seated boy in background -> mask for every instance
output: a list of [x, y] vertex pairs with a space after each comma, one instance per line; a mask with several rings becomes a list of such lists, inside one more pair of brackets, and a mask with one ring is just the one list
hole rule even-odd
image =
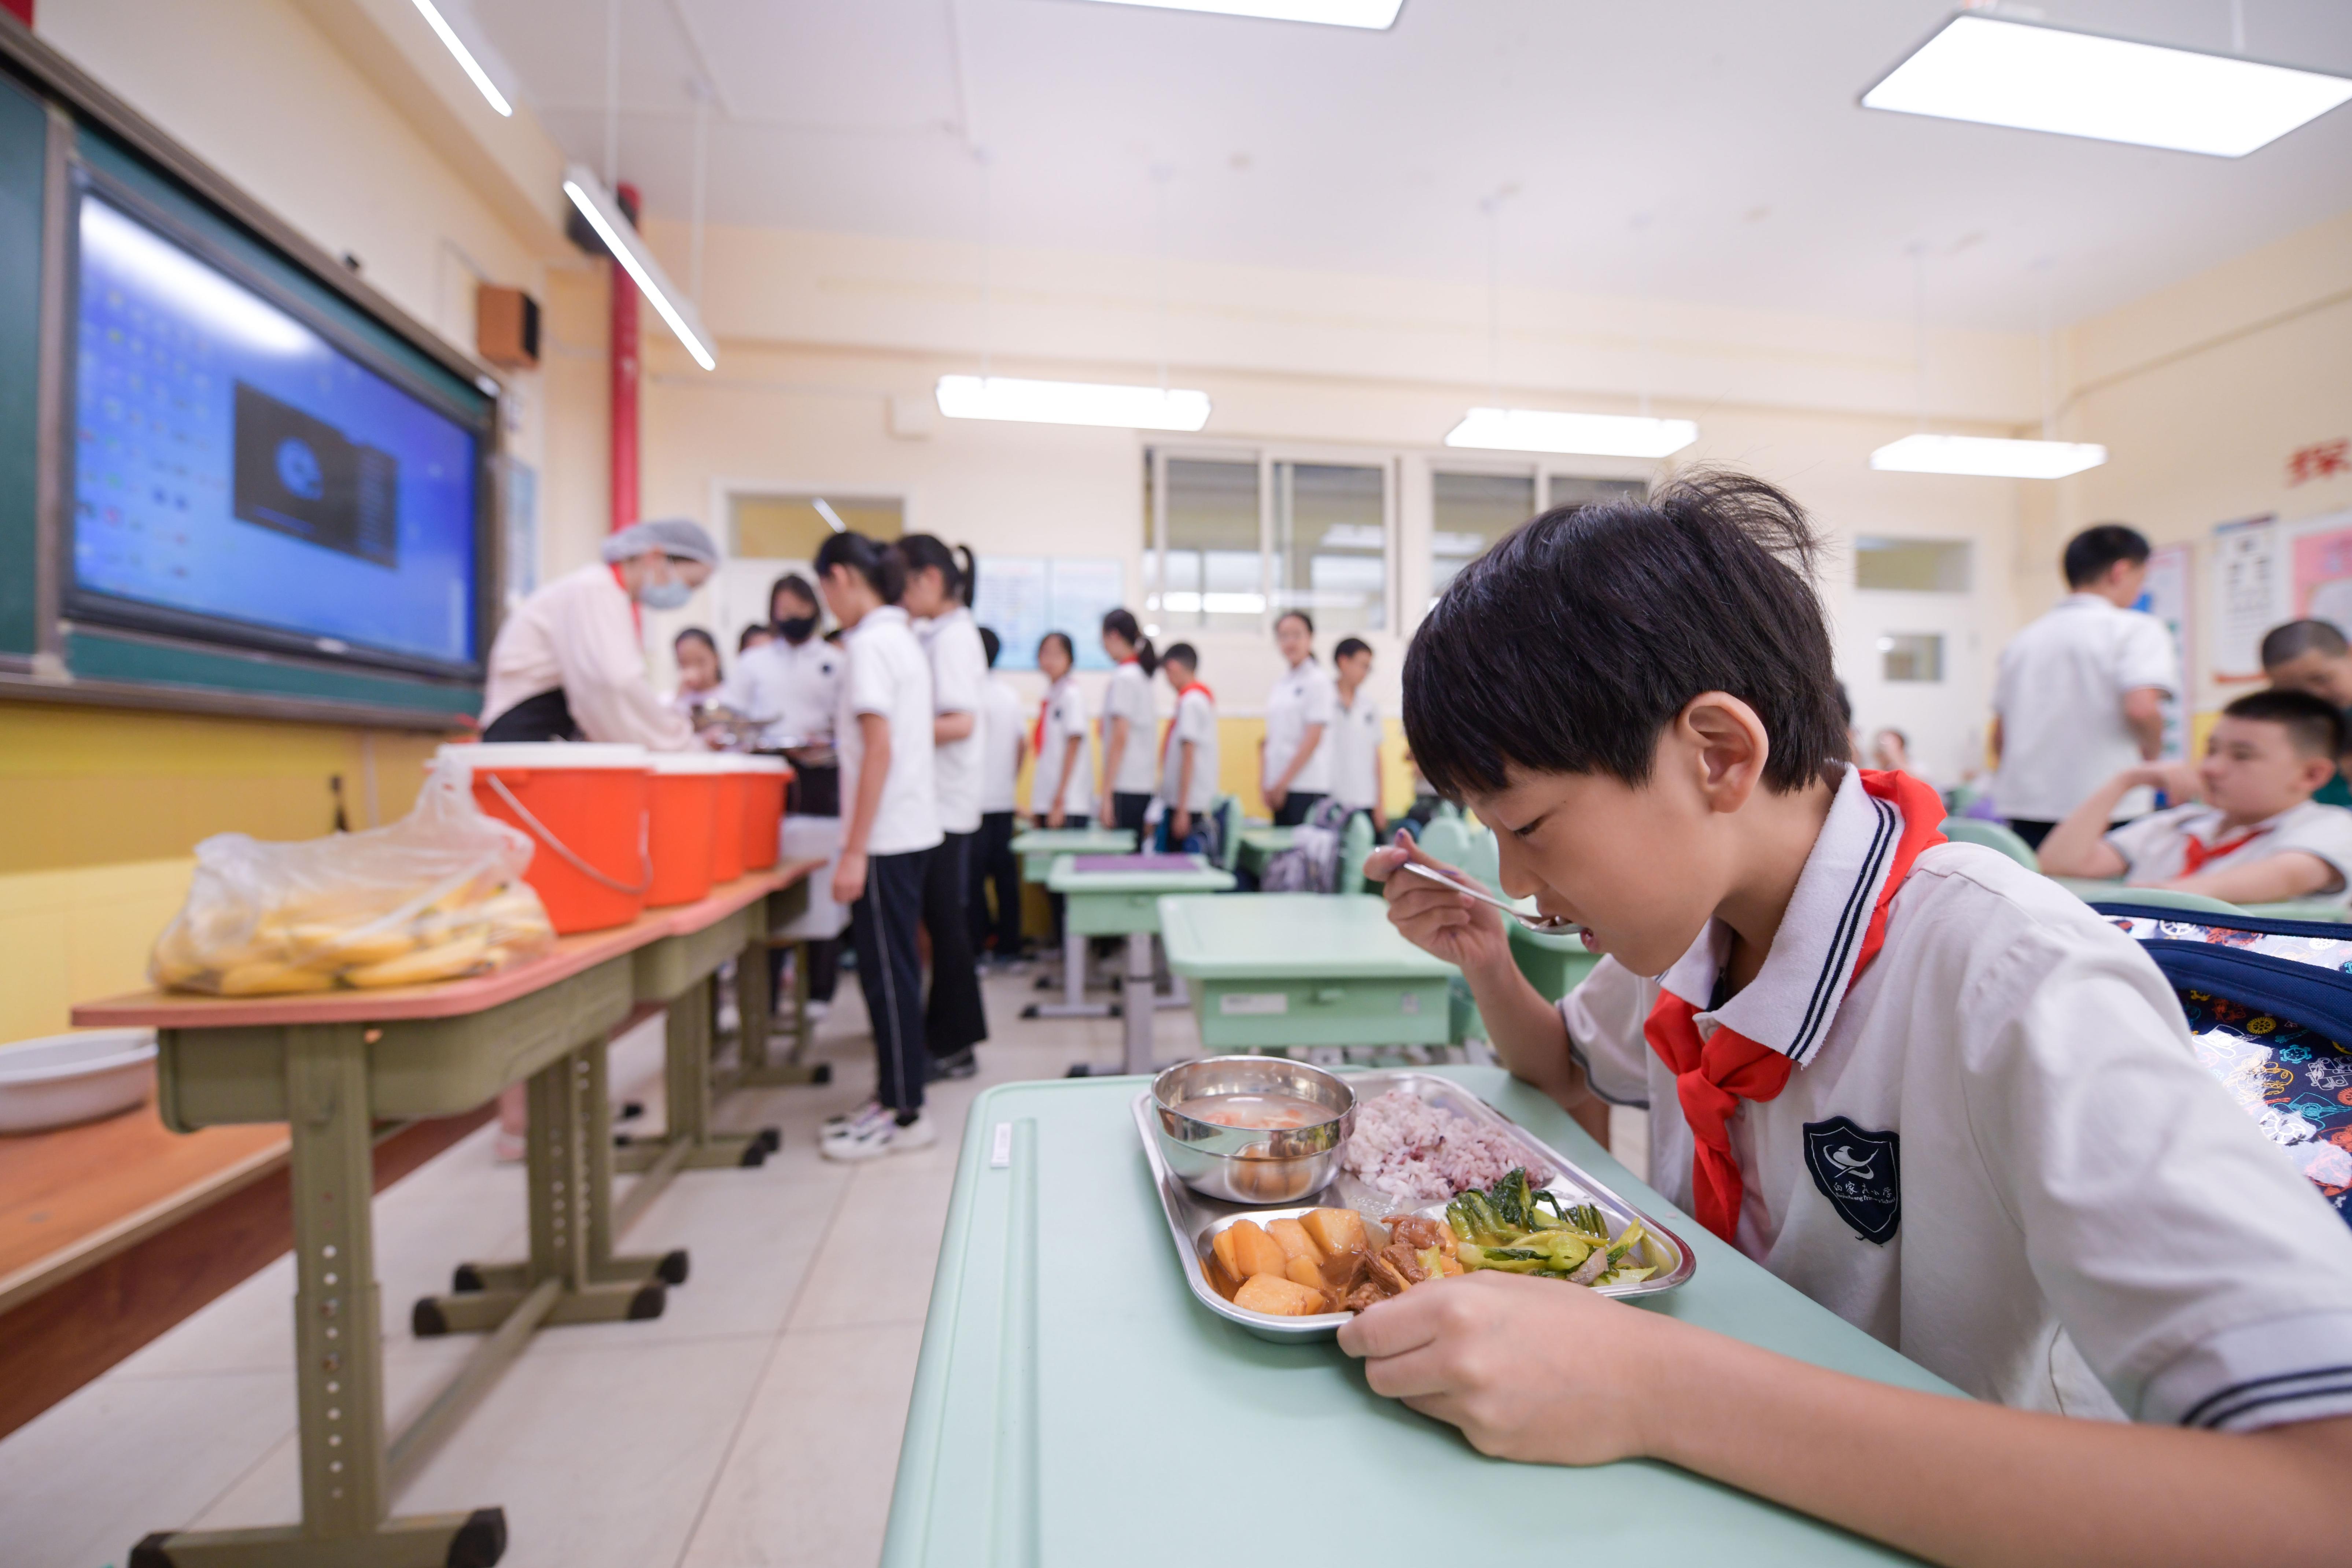
[[1557, 1008], [1522, 978], [1495, 910], [1397, 868], [1421, 852], [1401, 842], [1368, 863], [1402, 933], [1462, 969], [1505, 1065], [1571, 1110], [1599, 1098], [1650, 1107], [1651, 1181], [1708, 1229], [1808, 1296], [1975, 1396], [1938, 1397], [1823, 1370], [1675, 1319], [1548, 1280], [1487, 1270], [1422, 1285], [1353, 1319], [1339, 1336], [1376, 1390], [1457, 1426], [1485, 1453], [1567, 1465], [1658, 1458], [1945, 1563], [2340, 1563], [2352, 1455], [2352, 1238], [2330, 1208], [2196, 1062], [2177, 999], [2141, 948], [2063, 889], [1992, 850], [1942, 840], [1940, 801], [1916, 779], [1845, 764], [1828, 635], [1809, 573], [1816, 542], [1795, 503], [1756, 479], [1702, 474], [1636, 500], [1543, 515], [1458, 574], [1410, 647], [1403, 704], [1412, 752], [1433, 783], [1496, 829], [1503, 889], [1582, 926], [1602, 962]]
[[[2209, 737], [2206, 755], [2193, 771], [2176, 764], [2151, 764], [2118, 773], [2053, 828], [2040, 849], [2042, 869], [2053, 876], [2125, 879], [2128, 883], [2193, 892], [2241, 904], [2309, 899], [2352, 902], [2352, 810], [2314, 803], [2313, 795], [2335, 775], [2344, 741], [2342, 714], [2331, 704], [2303, 691], [2273, 689], [2250, 693], [2227, 705]], [[2144, 784], [2198, 797], [2108, 830], [2109, 815], [2124, 794]]]
[[[2326, 701], [2346, 715], [2347, 742], [2352, 741], [2352, 649], [2341, 631], [2329, 621], [2309, 618], [2282, 624], [2265, 634], [2259, 651], [2266, 678], [2274, 689], [2305, 691]], [[2337, 771], [2313, 797], [2325, 805], [2352, 806], [2352, 784], [2347, 784], [2340, 756]]]

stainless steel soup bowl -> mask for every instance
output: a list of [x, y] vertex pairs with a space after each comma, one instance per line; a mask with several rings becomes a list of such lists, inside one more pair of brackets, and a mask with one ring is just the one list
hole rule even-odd
[[[1190, 1188], [1207, 1196], [1242, 1205], [1275, 1205], [1298, 1203], [1332, 1182], [1355, 1121], [1355, 1094], [1344, 1080], [1320, 1068], [1276, 1058], [1228, 1055], [1168, 1068], [1154, 1079], [1151, 1090], [1158, 1142], [1169, 1169]], [[1199, 1120], [1174, 1109], [1179, 1103], [1205, 1095], [1286, 1094], [1328, 1109], [1329, 1118], [1297, 1129], [1244, 1129]]]

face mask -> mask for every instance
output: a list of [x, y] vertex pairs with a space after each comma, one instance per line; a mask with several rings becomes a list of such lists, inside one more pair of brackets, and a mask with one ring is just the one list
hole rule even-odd
[[658, 610], [670, 610], [683, 607], [692, 596], [693, 588], [684, 582], [673, 581], [646, 584], [640, 588], [637, 595], [640, 605]]
[[814, 634], [817, 625], [817, 617], [814, 616], [785, 618], [776, 622], [777, 629], [785, 641], [793, 646], [804, 644]]

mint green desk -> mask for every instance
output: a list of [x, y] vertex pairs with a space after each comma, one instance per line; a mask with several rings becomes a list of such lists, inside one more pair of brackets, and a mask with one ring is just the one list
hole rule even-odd
[[1238, 868], [1255, 878], [1262, 878], [1267, 863], [1273, 856], [1292, 847], [1294, 828], [1267, 826], [1244, 828], [1239, 834]]
[[[1136, 851], [1137, 837], [1133, 831], [1089, 826], [1082, 828], [1034, 829], [1016, 835], [1010, 847], [1021, 858], [1024, 881], [1045, 884], [1056, 860], [1065, 856], [1128, 854]], [[1106, 1017], [1111, 1014], [1109, 1004], [1086, 1002], [1087, 945], [1082, 936], [1064, 921], [1061, 1002], [1033, 1004], [1024, 1010], [1024, 1017]]]
[[2148, 888], [2137, 888], [2115, 879], [2052, 878], [2086, 902], [2141, 902], [2148, 905], [2248, 915], [2262, 919], [2339, 923], [2352, 922], [2352, 908], [2326, 900], [2305, 900], [2238, 906], [2200, 895]]
[[1066, 943], [1094, 936], [1125, 936], [1127, 953], [1122, 1008], [1124, 1022], [1124, 1070], [1131, 1074], [1154, 1071], [1153, 1016], [1156, 1010], [1152, 943], [1160, 930], [1159, 909], [1162, 894], [1223, 894], [1235, 886], [1234, 875], [1211, 866], [1203, 856], [1188, 856], [1192, 869], [1144, 868], [1117, 870], [1077, 870], [1077, 856], [1058, 857], [1045, 882], [1051, 891], [1064, 896]]
[[1372, 894], [1270, 893], [1207, 898], [1177, 895], [1160, 900], [1160, 931], [1171, 970], [1189, 982], [1204, 1047], [1225, 1051], [1329, 1046], [1443, 1045], [1452, 1040], [1449, 990], [1456, 968], [1409, 943], [1388, 922], [1384, 900]]
[[[968, 1121], [905, 1433], [881, 1568], [1190, 1568], [1235, 1556], [1255, 1564], [1318, 1563], [1339, 1553], [1380, 1564], [1474, 1563], [1496, 1568], [1559, 1568], [1575, 1563], [1740, 1563], [1745, 1568], [1852, 1568], [1908, 1561], [1855, 1537], [1661, 1463], [1633, 1462], [1580, 1469], [1508, 1464], [1478, 1456], [1454, 1430], [1370, 1393], [1359, 1367], [1328, 1342], [1283, 1346], [1256, 1340], [1198, 1306], [1181, 1274], [1129, 1110], [1140, 1079], [1002, 1084], [981, 1094]], [[1806, 1361], [1902, 1386], [1948, 1393], [1935, 1376], [1842, 1321], [1689, 1222], [1698, 1269], [1687, 1286], [1643, 1305]], [[1543, 1097], [1494, 1068], [1442, 1068], [1635, 1202], [1674, 1214]], [[1351, 1520], [1361, 1537], [1334, 1533], [1334, 1519]]]

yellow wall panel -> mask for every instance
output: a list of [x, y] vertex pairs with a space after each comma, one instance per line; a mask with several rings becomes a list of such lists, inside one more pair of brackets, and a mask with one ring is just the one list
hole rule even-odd
[[184, 900], [194, 865], [192, 858], [182, 857], [131, 863], [0, 875], [0, 1041], [63, 1032], [73, 1003], [137, 988], [143, 983], [148, 950]]

